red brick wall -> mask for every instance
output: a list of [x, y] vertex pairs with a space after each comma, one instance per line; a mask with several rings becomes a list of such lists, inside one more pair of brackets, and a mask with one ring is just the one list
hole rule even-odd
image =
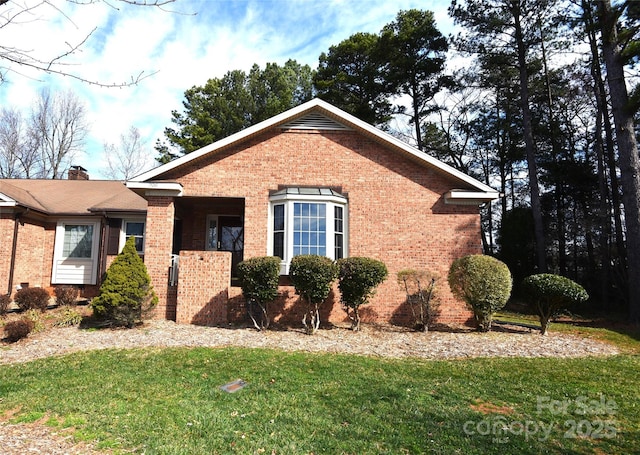
[[[434, 169], [426, 167], [361, 135], [351, 132], [274, 131], [218, 153], [214, 156], [197, 160], [166, 175], [161, 179], [174, 179], [183, 184], [185, 196], [245, 197], [245, 258], [267, 255], [267, 219], [269, 207], [269, 191], [282, 186], [329, 186], [342, 188], [342, 193], [348, 196], [349, 256], [368, 256], [382, 260], [389, 268], [389, 278], [380, 286], [372, 303], [366, 310], [367, 321], [392, 321], [408, 323], [409, 309], [404, 307], [405, 292], [396, 284], [396, 272], [408, 268], [435, 270], [442, 278], [439, 282], [442, 298], [440, 323], [466, 323], [472, 315], [462, 303], [453, 299], [446, 283], [446, 274], [453, 260], [463, 255], [482, 252], [478, 207], [446, 205], [442, 195], [448, 191], [465, 186]], [[329, 317], [335, 322], [344, 320], [344, 314], [335, 300]], [[293, 307], [297, 298], [290, 288], [283, 287], [282, 292], [288, 295], [284, 308]]]
[[10, 273], [11, 258], [14, 224], [13, 216], [2, 208], [0, 208], [0, 292], [4, 294], [9, 290], [9, 288], [13, 289], [13, 285], [10, 286], [8, 282]]
[[[39, 222], [25, 219], [23, 223], [18, 223], [17, 244], [11, 289], [15, 293], [16, 286], [22, 283], [29, 283], [29, 286], [37, 286], [45, 288], [51, 288], [51, 275], [53, 252], [53, 246], [55, 234], [55, 224]], [[9, 288], [9, 282], [12, 248], [13, 250], [14, 220], [13, 215], [7, 214], [0, 219], [0, 253], [2, 257], [0, 264], [0, 281], [2, 288], [2, 292], [7, 292]]]
[[176, 314], [176, 289], [168, 285], [170, 261], [173, 240], [174, 202], [172, 197], [148, 196], [148, 209], [145, 230], [145, 254], [144, 261], [148, 272], [151, 278], [151, 283], [159, 299], [159, 303], [155, 311], [155, 317], [175, 320]]
[[177, 292], [177, 301], [176, 322], [181, 323], [204, 325], [221, 325], [227, 323], [227, 310], [229, 299], [231, 264], [231, 253], [211, 251], [185, 251], [180, 253], [180, 277]]

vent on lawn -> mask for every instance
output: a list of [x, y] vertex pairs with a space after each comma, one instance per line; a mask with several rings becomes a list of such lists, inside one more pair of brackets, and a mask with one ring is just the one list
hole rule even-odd
[[311, 113], [304, 116], [282, 125], [281, 129], [302, 129], [325, 130], [342, 130], [347, 131], [352, 129], [330, 118], [318, 113]]
[[239, 390], [245, 387], [248, 384], [243, 380], [242, 379], [238, 379], [219, 387], [224, 391], [230, 393], [234, 393]]

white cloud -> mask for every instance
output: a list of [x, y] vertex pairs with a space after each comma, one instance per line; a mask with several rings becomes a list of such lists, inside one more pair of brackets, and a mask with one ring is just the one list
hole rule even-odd
[[[359, 31], [377, 33], [384, 25], [394, 20], [398, 11], [413, 8], [433, 10], [437, 24], [443, 34], [449, 34], [452, 22], [446, 15], [449, 0], [316, 0], [180, 0], [166, 7], [181, 13], [166, 12], [158, 8], [130, 6], [117, 1], [80, 5], [62, 0], [52, 0], [57, 9], [40, 6], [29, 22], [0, 30], [0, 41], [36, 51], [46, 59], [68, 49], [67, 43], [78, 43], [96, 28], [82, 50], [64, 61], [72, 65], [64, 68], [87, 80], [118, 84], [135, 78], [138, 74], [149, 75], [137, 85], [125, 88], [106, 88], [80, 82], [68, 77], [49, 76], [21, 68], [30, 78], [13, 73], [8, 74], [9, 82], [0, 85], [0, 104], [27, 109], [39, 90], [46, 86], [53, 90], [70, 87], [87, 103], [92, 130], [87, 145], [87, 163], [80, 163], [99, 179], [104, 163], [102, 152], [104, 142], [117, 143], [121, 135], [134, 125], [140, 130], [152, 157], [156, 139], [162, 139], [164, 127], [171, 126], [171, 110], [181, 110], [184, 91], [195, 85], [204, 85], [209, 78], [218, 77], [233, 69], [249, 70], [254, 63], [264, 66], [267, 62], [283, 63], [290, 58], [315, 68], [320, 53]], [[13, 3], [14, 9], [23, 3]], [[118, 11], [109, 5], [117, 5]]]

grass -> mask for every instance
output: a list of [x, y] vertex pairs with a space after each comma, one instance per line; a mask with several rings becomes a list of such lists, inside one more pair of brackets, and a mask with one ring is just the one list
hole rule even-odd
[[[119, 453], [174, 454], [383, 454], [387, 453], [482, 454], [522, 453], [591, 454], [640, 453], [640, 391], [636, 383], [640, 366], [640, 331], [620, 324], [603, 323], [597, 319], [567, 318], [551, 326], [551, 331], [591, 337], [617, 345], [625, 354], [606, 358], [555, 359], [495, 358], [447, 361], [430, 361], [415, 359], [378, 359], [359, 356], [288, 353], [273, 350], [230, 348], [219, 349], [197, 348], [114, 350], [80, 353], [21, 364], [0, 366], [0, 421], [37, 422]], [[536, 317], [502, 311], [496, 319], [537, 325]], [[249, 382], [246, 388], [232, 394], [222, 391], [219, 386], [239, 378]], [[51, 327], [60, 321], [52, 316], [42, 325]]]
[[[70, 432], [78, 439], [97, 442], [101, 448], [150, 454], [272, 454], [360, 454], [411, 453], [462, 454], [542, 453], [575, 454], [640, 452], [640, 392], [637, 385], [640, 357], [628, 354], [607, 358], [557, 359], [477, 359], [458, 361], [388, 360], [354, 356], [293, 353], [259, 349], [168, 348], [162, 349], [112, 350], [83, 353], [0, 367], [0, 411], [12, 422], [40, 422]], [[222, 391], [219, 386], [239, 378], [249, 383], [233, 395]], [[546, 438], [541, 428], [552, 429]]]
[[[571, 334], [595, 339], [616, 345], [623, 352], [629, 354], [640, 354], [640, 327], [625, 323], [623, 319], [613, 316], [607, 318], [596, 317], [565, 316], [556, 319], [550, 324], [549, 329], [551, 336], [554, 332]], [[540, 327], [538, 316], [531, 314], [526, 314], [508, 311], [500, 311], [495, 315], [495, 319], [504, 322], [513, 322]]]

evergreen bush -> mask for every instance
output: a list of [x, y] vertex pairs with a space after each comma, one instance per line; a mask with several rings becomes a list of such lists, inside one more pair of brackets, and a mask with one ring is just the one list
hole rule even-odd
[[108, 325], [131, 328], [145, 317], [146, 313], [152, 309], [157, 303], [158, 299], [154, 291], [145, 265], [136, 251], [134, 237], [129, 237], [122, 251], [114, 260], [108, 269], [104, 280], [100, 288], [98, 296], [92, 300], [91, 305], [96, 317]]
[[538, 314], [541, 325], [541, 335], [547, 335], [549, 323], [552, 318], [558, 310], [565, 308], [573, 304], [584, 302], [589, 298], [588, 294], [584, 288], [570, 279], [559, 275], [551, 274], [538, 274], [527, 277], [523, 282], [523, 297], [536, 312]]
[[20, 320], [12, 321], [7, 323], [4, 327], [5, 337], [7, 341], [12, 342], [16, 342], [28, 336], [32, 331], [34, 327], [34, 323], [28, 319], [22, 319]]
[[243, 294], [247, 302], [247, 307], [249, 315], [256, 329], [260, 330], [264, 330], [268, 328], [270, 324], [270, 320], [268, 312], [268, 304], [278, 297], [278, 288], [280, 272], [280, 258], [271, 256], [253, 258], [243, 261], [238, 264], [238, 274]]
[[376, 287], [386, 279], [388, 272], [386, 265], [382, 262], [378, 260], [366, 257], [351, 257], [341, 259], [337, 261], [338, 270], [338, 285], [341, 295], [341, 302], [344, 309], [352, 322], [352, 330], [358, 331], [360, 327], [360, 320], [359, 307], [364, 304], [368, 303], [370, 298], [375, 294]]
[[397, 280], [399, 284], [404, 290], [406, 294], [406, 301], [411, 309], [414, 320], [414, 330], [422, 332], [427, 332], [429, 327], [433, 322], [439, 305], [439, 299], [436, 290], [436, 283], [439, 277], [434, 273], [427, 271], [421, 271], [409, 269], [399, 271], [397, 275]]
[[13, 299], [20, 309], [24, 311], [32, 309], [36, 309], [44, 312], [47, 308], [51, 297], [45, 289], [37, 287], [26, 287], [17, 291]]
[[11, 296], [7, 294], [1, 294], [0, 297], [0, 316], [4, 316], [8, 312], [9, 306], [12, 300], [11, 301]]
[[494, 313], [504, 307], [510, 296], [512, 285], [511, 273], [505, 263], [488, 255], [475, 254], [456, 259], [451, 266], [448, 275], [448, 280], [452, 293], [458, 298], [464, 301], [472, 310], [478, 325], [478, 330], [485, 332], [491, 330], [491, 324]]
[[302, 322], [305, 329], [308, 334], [313, 334], [318, 330], [320, 323], [319, 307], [327, 298], [332, 288], [332, 284], [337, 277], [338, 269], [336, 263], [327, 257], [316, 255], [301, 255], [293, 257], [291, 261], [289, 275], [297, 293], [307, 304], [307, 309], [304, 315]]

